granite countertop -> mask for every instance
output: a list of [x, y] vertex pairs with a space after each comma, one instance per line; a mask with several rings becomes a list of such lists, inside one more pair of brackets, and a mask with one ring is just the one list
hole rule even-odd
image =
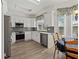
[[32, 31], [36, 31], [40, 33], [50, 34], [54, 34], [51, 32], [46, 31], [48, 30], [33, 30], [29, 28], [23, 28], [25, 27], [21, 28], [11, 27], [12, 32], [17, 32], [15, 33], [20, 32]]
[[24, 27], [20, 28], [16, 27], [11, 27], [12, 32], [19, 32], [24, 31], [22, 32], [29, 31], [36, 31], [36, 28]]
[[52, 34], [54, 33], [46, 32], [41, 32], [40, 33], [48, 34]]

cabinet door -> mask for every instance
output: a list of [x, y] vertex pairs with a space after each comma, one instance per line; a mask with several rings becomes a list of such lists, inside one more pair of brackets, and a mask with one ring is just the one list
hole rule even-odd
[[16, 42], [16, 33], [14, 32], [12, 32], [11, 37], [12, 40], [11, 43], [12, 44]]
[[40, 43], [40, 33], [36, 31], [33, 31], [32, 34], [32, 39], [37, 42]]
[[32, 39], [31, 36], [31, 32], [30, 31], [26, 31], [25, 34], [25, 40], [28, 41], [26, 40], [31, 40]]
[[48, 14], [44, 14], [44, 24], [47, 28], [48, 25], [48, 27], [54, 25], [51, 23], [53, 23], [52, 19], [53, 21], [52, 17], [52, 13], [46, 13]]
[[29, 19], [25, 19], [27, 20], [24, 22], [24, 24], [25, 22], [24, 27], [31, 27], [31, 20]]

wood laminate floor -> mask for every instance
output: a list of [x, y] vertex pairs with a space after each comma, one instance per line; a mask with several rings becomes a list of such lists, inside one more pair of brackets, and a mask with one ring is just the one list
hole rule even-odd
[[[19, 42], [12, 45], [11, 50], [11, 57], [7, 59], [53, 59], [53, 54], [54, 48], [53, 47], [49, 49], [48, 49], [33, 41], [30, 41], [26, 42]], [[57, 54], [55, 59], [65, 59], [64, 54], [63, 56], [60, 52], [59, 56], [60, 55], [58, 58]], [[61, 56], [61, 57], [60, 58], [60, 56]]]

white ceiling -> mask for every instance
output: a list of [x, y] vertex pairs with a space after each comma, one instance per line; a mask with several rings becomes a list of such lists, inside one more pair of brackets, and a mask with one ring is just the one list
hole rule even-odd
[[30, 1], [32, 0], [7, 0], [7, 4], [9, 12], [9, 13], [13, 13], [13, 14], [17, 13], [26, 14], [24, 15], [29, 14], [37, 14], [40, 10], [45, 8], [46, 10], [48, 7], [57, 8], [58, 8], [70, 6], [77, 4], [78, 1], [76, 0], [40, 0], [40, 2], [41, 3], [37, 4], [34, 3]]

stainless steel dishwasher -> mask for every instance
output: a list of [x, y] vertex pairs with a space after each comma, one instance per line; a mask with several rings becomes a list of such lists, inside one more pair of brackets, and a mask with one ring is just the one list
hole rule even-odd
[[48, 47], [48, 34], [40, 33], [40, 42], [42, 46], [47, 47]]

